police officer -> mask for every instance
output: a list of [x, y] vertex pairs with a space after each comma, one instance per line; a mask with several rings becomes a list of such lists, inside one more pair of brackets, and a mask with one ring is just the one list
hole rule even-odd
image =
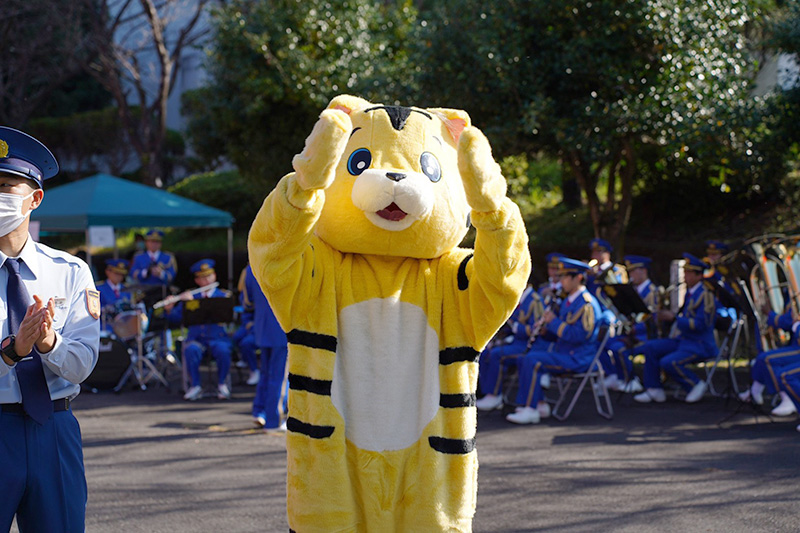
[[583, 262], [568, 258], [561, 258], [561, 285], [566, 296], [557, 315], [551, 310], [543, 314], [543, 326], [558, 338], [551, 352], [532, 350], [525, 355], [520, 367], [520, 380], [516, 411], [505, 418], [509, 421], [518, 424], [534, 424], [550, 415], [549, 405], [545, 402], [541, 382], [542, 373], [562, 372], [567, 371], [578, 372], [587, 370], [598, 348], [597, 338], [601, 314], [598, 302], [584, 286], [584, 275], [591, 267]]
[[70, 408], [71, 401], [80, 393], [80, 383], [90, 375], [98, 359], [100, 302], [88, 265], [74, 256], [34, 242], [28, 233], [30, 214], [43, 200], [42, 181], [55, 176], [59, 169], [55, 158], [45, 146], [35, 139], [17, 130], [0, 126], [0, 300], [3, 307], [0, 317], [2, 360], [0, 364], [0, 485], [3, 493], [0, 499], [0, 530], [9, 531], [15, 514], [20, 532], [51, 532], [84, 531], [87, 493], [79, 426]]
[[662, 370], [671, 378], [680, 384], [687, 392], [685, 402], [692, 403], [699, 401], [707, 390], [707, 384], [688, 368], [688, 365], [714, 358], [719, 353], [714, 334], [715, 308], [715, 298], [713, 292], [707, 289], [704, 283], [704, 271], [710, 266], [700, 259], [688, 253], [684, 253], [684, 274], [687, 290], [684, 303], [677, 316], [666, 310], [659, 311], [659, 319], [666, 321], [674, 319], [677, 330], [677, 336], [671, 338], [650, 340], [637, 350], [645, 356], [644, 379], [645, 391], [635, 396], [634, 400], [642, 403], [657, 402], [664, 402], [666, 398], [660, 376]]
[[[207, 349], [216, 361], [218, 373], [218, 383], [217, 398], [223, 400], [230, 399], [231, 394], [227, 379], [231, 363], [232, 341], [223, 324], [190, 325], [183, 347], [183, 355], [191, 380], [191, 385], [184, 395], [184, 400], [195, 401], [203, 396], [200, 368], [203, 355]], [[191, 294], [187, 292], [182, 293], [181, 300], [177, 305], [169, 304], [165, 306], [171, 323], [181, 324], [185, 302], [195, 299], [208, 298], [230, 298], [230, 292], [214, 287], [208, 289]], [[199, 288], [209, 287], [216, 282], [215, 261], [211, 259], [202, 259], [191, 266], [190, 270]]]
[[134, 256], [131, 267], [132, 277], [143, 284], [168, 286], [174, 279], [177, 267], [175, 257], [170, 253], [161, 250], [164, 232], [157, 229], [150, 229], [145, 236], [145, 242], [146, 250]]

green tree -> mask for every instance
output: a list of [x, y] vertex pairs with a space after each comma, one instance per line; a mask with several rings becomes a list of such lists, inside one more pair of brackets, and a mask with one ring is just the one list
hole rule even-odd
[[46, 0], [6, 0], [3, 4], [0, 20], [0, 48], [3, 52], [0, 62], [0, 124], [16, 127], [23, 127], [29, 118], [47, 106], [54, 93], [65, 83], [73, 79], [81, 70], [81, 62], [85, 56], [84, 28], [88, 12], [84, 5], [71, 2], [54, 2]]
[[502, 152], [543, 150], [560, 159], [582, 188], [595, 235], [614, 241], [620, 254], [643, 158], [678, 159], [692, 165], [702, 156], [724, 168], [732, 153], [747, 148], [743, 132], [752, 130], [749, 83], [758, 68], [745, 39], [747, 24], [759, 15], [759, 3], [745, 0], [698, 2], [687, 0], [651, 0], [644, 2], [621, 0], [500, 2], [488, 4], [475, 0], [441, 3], [425, 14], [428, 28], [420, 42], [421, 92], [426, 97], [466, 108]]
[[409, 66], [405, 45], [415, 13], [409, 1], [376, 3], [370, 0], [235, 0], [215, 13], [213, 44], [208, 63], [211, 79], [210, 86], [184, 97], [183, 108], [189, 119], [189, 138], [201, 157], [211, 165], [222, 156], [228, 157], [245, 176], [268, 189], [289, 169], [292, 156], [302, 149], [303, 143], [319, 113], [336, 94], [351, 93], [385, 102], [393, 102], [413, 89], [414, 72]]

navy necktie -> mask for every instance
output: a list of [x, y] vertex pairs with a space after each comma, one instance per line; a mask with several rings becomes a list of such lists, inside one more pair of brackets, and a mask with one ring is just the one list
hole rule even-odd
[[[40, 424], [44, 424], [53, 411], [53, 407], [46, 381], [40, 355], [33, 349], [29, 357], [16, 364], [16, 373], [22, 397], [23, 407], [30, 417]], [[30, 300], [21, 278], [18, 259], [7, 258], [4, 264], [8, 273], [7, 294], [8, 324], [9, 332], [16, 334], [28, 308]]]

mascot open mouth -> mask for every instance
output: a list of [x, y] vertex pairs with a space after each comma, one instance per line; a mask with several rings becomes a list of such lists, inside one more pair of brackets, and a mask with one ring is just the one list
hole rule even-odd
[[391, 221], [399, 221], [403, 219], [407, 216], [407, 213], [400, 208], [396, 203], [392, 202], [389, 206], [376, 212], [377, 215], [384, 219]]

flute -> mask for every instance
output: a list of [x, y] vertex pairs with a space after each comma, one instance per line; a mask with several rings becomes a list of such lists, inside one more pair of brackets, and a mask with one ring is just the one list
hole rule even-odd
[[172, 295], [158, 302], [153, 305], [153, 309], [158, 309], [167, 305], [171, 304], [176, 303], [182, 300], [184, 296], [192, 296], [201, 292], [208, 290], [212, 290], [218, 286], [220, 282], [215, 282], [206, 286], [197, 288], [189, 291], [185, 291], [177, 295]]

